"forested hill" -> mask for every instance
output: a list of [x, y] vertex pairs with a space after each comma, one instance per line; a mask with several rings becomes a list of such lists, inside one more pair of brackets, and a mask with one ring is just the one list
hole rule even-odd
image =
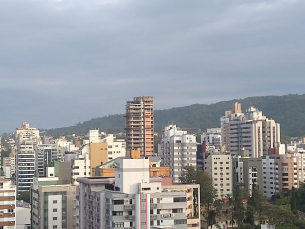
[[[160, 133], [163, 127], [169, 124], [173, 123], [180, 127], [187, 128], [198, 128], [202, 130], [220, 126], [220, 117], [224, 115], [225, 111], [231, 110], [233, 102], [241, 102], [243, 111], [251, 105], [264, 112], [263, 114], [281, 124], [281, 130], [282, 136], [305, 136], [305, 94], [303, 95], [268, 96], [250, 97], [243, 99], [238, 99], [220, 102], [208, 105], [198, 104], [182, 107], [173, 108], [164, 110], [155, 110], [155, 131]], [[94, 119], [80, 123], [74, 126], [47, 130], [46, 133], [51, 135], [70, 134], [87, 134], [89, 130], [98, 127], [101, 131], [105, 131], [108, 133], [123, 132], [125, 123], [124, 114], [112, 115]]]

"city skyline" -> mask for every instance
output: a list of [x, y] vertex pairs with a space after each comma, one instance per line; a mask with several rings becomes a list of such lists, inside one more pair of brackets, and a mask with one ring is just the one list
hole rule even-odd
[[[111, 114], [123, 114], [126, 100], [140, 95], [153, 95], [155, 102], [155, 109], [162, 109], [199, 103], [207, 104], [226, 100], [265, 95], [303, 94], [304, 82], [302, 74], [304, 70], [303, 45], [304, 33], [300, 24], [304, 15], [302, 10], [305, 5], [304, 1], [297, 0], [293, 1], [276, 0], [271, 2], [259, 0], [247, 2], [237, 0], [228, 2], [223, 0], [208, 2], [195, 1], [190, 4], [174, 1], [137, 2], [133, 1], [42, 1], [17, 1], [11, 2], [3, 2], [0, 11], [2, 19], [0, 24], [3, 32], [0, 47], [2, 51], [0, 55], [0, 102], [2, 106], [0, 117], [0, 133], [13, 131], [17, 126], [26, 121], [39, 128], [51, 128], [74, 125], [79, 122]], [[127, 90], [134, 87], [138, 90]]]

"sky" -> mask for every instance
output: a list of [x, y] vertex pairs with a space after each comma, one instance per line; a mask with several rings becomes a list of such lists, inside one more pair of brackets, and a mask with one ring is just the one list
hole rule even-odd
[[195, 104], [209, 104], [225, 100], [246, 98], [252, 96], [296, 94], [304, 94], [305, 78], [304, 74], [305, 66], [305, 0], [299, 0], [216, 0], [210, 1], [194, 0], [190, 1], [172, 0], [89, 0], [0, 0], [0, 133], [13, 132], [25, 122], [29, 122], [31, 127], [44, 128], [52, 128], [68, 126], [94, 118], [114, 114], [124, 113], [126, 101], [138, 96], [154, 96], [154, 109], [164, 109]]

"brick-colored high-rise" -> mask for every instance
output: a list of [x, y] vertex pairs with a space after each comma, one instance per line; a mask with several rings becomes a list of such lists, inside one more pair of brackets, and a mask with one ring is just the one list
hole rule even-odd
[[130, 152], [130, 149], [140, 148], [141, 157], [145, 157], [154, 155], [154, 123], [153, 100], [153, 96], [142, 96], [140, 97], [134, 97], [135, 100], [127, 101], [126, 106], [125, 121], [126, 139], [126, 152]]

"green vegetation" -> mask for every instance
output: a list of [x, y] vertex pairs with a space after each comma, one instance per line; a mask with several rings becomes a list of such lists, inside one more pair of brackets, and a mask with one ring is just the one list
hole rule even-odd
[[[240, 102], [244, 111], [251, 105], [256, 107], [264, 113], [267, 117], [272, 118], [277, 122], [281, 124], [282, 140], [284, 143], [291, 140], [289, 140], [288, 136], [305, 136], [305, 94], [303, 95], [268, 96], [256, 97], [250, 97], [243, 99], [236, 99], [228, 101], [224, 101], [209, 105], [196, 104], [188, 106], [163, 110], [155, 110], [155, 132], [161, 133], [163, 127], [172, 122], [183, 128], [199, 128], [197, 129], [193, 129], [195, 133], [198, 129], [205, 130], [208, 128], [219, 127], [220, 125], [220, 117], [222, 117], [227, 110], [231, 110], [233, 102]], [[119, 115], [111, 115], [100, 118], [95, 118], [91, 120], [76, 124], [75, 126], [46, 130], [47, 134], [58, 136], [62, 134], [65, 135], [74, 133], [78, 135], [87, 134], [89, 130], [98, 127], [101, 131], [105, 131], [109, 133], [115, 133], [124, 132], [124, 127], [125, 123], [123, 114]]]
[[[298, 210], [305, 207], [305, 184], [301, 184], [299, 190], [283, 191], [278, 194], [277, 204], [272, 204], [263, 194], [259, 187], [254, 185], [252, 189], [252, 196], [247, 195], [245, 199], [245, 193], [243, 185], [238, 183], [235, 188], [233, 197], [228, 197], [229, 203], [224, 203], [219, 200], [215, 199], [217, 193], [213, 186], [213, 183], [211, 177], [200, 169], [188, 165], [180, 178], [181, 182], [188, 184], [196, 183], [200, 184], [201, 208], [201, 215], [206, 221], [209, 227], [216, 224], [219, 217], [226, 220], [228, 223], [228, 228], [233, 228], [232, 226], [237, 226], [230, 223], [235, 222], [238, 226], [234, 228], [245, 229], [253, 229], [260, 228], [261, 224], [267, 223], [275, 225], [275, 228], [284, 229], [293, 229], [304, 228], [305, 224], [305, 220], [299, 218]], [[198, 214], [197, 204], [194, 201], [195, 214]], [[194, 200], [197, 200], [199, 194], [194, 191]], [[302, 202], [302, 206], [298, 204]]]
[[23, 200], [25, 202], [30, 203], [30, 191], [24, 191], [17, 196], [17, 200]]
[[[192, 166], [187, 166], [183, 169], [185, 169], [180, 178], [181, 182], [186, 184], [190, 184], [194, 183], [196, 184], [200, 184], [200, 198], [201, 196], [200, 202], [202, 209], [201, 214], [207, 221], [209, 226], [215, 225], [216, 221], [216, 217], [219, 213], [219, 202], [217, 201], [213, 201], [215, 200], [216, 190], [213, 186], [212, 178], [208, 175], [209, 174], [204, 173], [202, 169], [198, 167], [196, 168]], [[196, 191], [192, 194], [194, 195], [193, 203], [195, 211], [194, 215], [196, 215], [200, 212], [197, 212], [198, 203], [197, 202], [198, 198], [198, 194]]]

